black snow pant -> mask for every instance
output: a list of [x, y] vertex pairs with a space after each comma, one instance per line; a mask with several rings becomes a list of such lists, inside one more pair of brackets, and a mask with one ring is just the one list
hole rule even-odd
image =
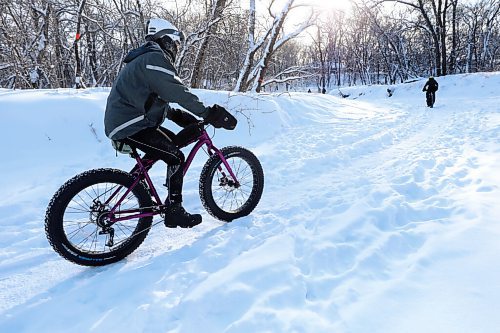
[[178, 203], [182, 202], [183, 172], [185, 157], [181, 150], [173, 143], [175, 135], [172, 131], [160, 126], [156, 127], [147, 128], [122, 140], [120, 140], [135, 148], [139, 149], [145, 153], [144, 159], [162, 159], [167, 165], [166, 185], [168, 188], [168, 198], [169, 202], [174, 202]]
[[426, 93], [426, 98], [427, 106], [432, 108], [435, 102], [435, 93], [436, 92], [427, 90]]

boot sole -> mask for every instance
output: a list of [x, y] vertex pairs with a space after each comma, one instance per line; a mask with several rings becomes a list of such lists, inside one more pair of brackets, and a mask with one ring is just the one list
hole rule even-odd
[[178, 228], [176, 227], [185, 228], [191, 228], [195, 226], [190, 226], [174, 225], [164, 225], [168, 228]]
[[167, 228], [175, 228], [179, 227], [184, 228], [191, 228], [200, 224], [201, 224], [202, 221], [200, 221], [200, 222], [194, 225], [179, 225], [175, 224], [175, 225], [164, 223]]

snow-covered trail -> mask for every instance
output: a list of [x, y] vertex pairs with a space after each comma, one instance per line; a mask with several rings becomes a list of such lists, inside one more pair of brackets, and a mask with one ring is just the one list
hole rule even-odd
[[[263, 164], [266, 180], [263, 199], [253, 215], [224, 225], [204, 215], [205, 223], [192, 230], [166, 230], [160, 225], [154, 228], [142, 246], [125, 261], [104, 268], [90, 269], [78, 267], [57, 259], [38, 234], [27, 240], [21, 236], [3, 250], [21, 248], [26, 241], [39, 246], [35, 252], [0, 264], [11, 276], [0, 280], [1, 289], [11, 288], [12, 292], [2, 291], [0, 304], [16, 305], [0, 314], [0, 331], [33, 332], [93, 331], [162, 332], [430, 332], [471, 332], [500, 326], [494, 301], [500, 298], [500, 265], [484, 268], [486, 255], [495, 263], [500, 231], [495, 227], [500, 179], [496, 172], [500, 166], [498, 138], [500, 115], [491, 111], [491, 102], [445, 99], [433, 110], [385, 101], [377, 107], [370, 103], [331, 99], [331, 113], [314, 114], [315, 122], [288, 128], [268, 142], [258, 144], [254, 150]], [[454, 275], [452, 261], [472, 265], [468, 274]], [[186, 183], [187, 198], [196, 196], [196, 178]], [[41, 232], [38, 220], [33, 222], [31, 232]], [[420, 283], [430, 279], [439, 281], [429, 286]], [[433, 299], [437, 292], [448, 297]], [[479, 276], [487, 269], [492, 275]], [[482, 314], [489, 322], [481, 322]], [[20, 231], [13, 227], [13, 236]]]
[[[500, 164], [499, 149], [488, 150], [486, 143], [498, 144], [498, 134], [490, 130], [498, 126], [498, 115], [488, 115], [478, 102], [470, 103], [468, 111], [462, 101], [456, 101], [435, 109], [393, 110], [390, 115], [395, 116], [390, 126], [387, 119], [370, 119], [346, 129], [344, 123], [340, 126], [330, 124], [301, 129], [301, 135], [277, 139], [279, 148], [286, 142], [286, 149], [276, 154], [288, 154], [293, 162], [286, 166], [272, 165], [270, 169], [277, 175], [271, 179], [287, 173], [290, 183], [280, 191], [289, 198], [285, 204], [280, 197], [268, 201], [276, 216], [294, 216], [292, 220], [281, 222], [293, 238], [290, 262], [297, 268], [296, 279], [301, 280], [305, 297], [300, 308], [308, 308], [315, 317], [310, 320], [320, 326], [307, 327], [305, 331], [327, 331], [333, 327], [347, 331], [366, 332], [378, 327], [378, 331], [430, 331], [438, 321], [419, 326], [413, 321], [402, 330], [394, 330], [385, 317], [398, 318], [394, 313], [389, 317], [384, 309], [377, 309], [379, 296], [402, 280], [415, 282], [412, 277], [422, 271], [420, 266], [433, 270], [440, 267], [438, 263], [454, 255], [441, 248], [435, 249], [441, 241], [454, 235], [465, 238], [469, 228], [474, 227], [481, 221], [484, 233], [495, 232], [490, 238], [495, 240], [499, 233], [488, 223], [493, 222], [498, 196], [498, 176], [494, 175]], [[453, 289], [453, 283], [461, 284], [461, 279], [490, 281], [488, 291], [500, 297], [498, 283], [492, 278], [485, 278], [479, 269], [475, 275], [473, 270], [469, 276], [446, 276], [451, 293], [456, 292], [452, 318], [460, 331], [481, 327], [482, 322], [459, 320], [471, 312], [484, 311], [487, 319], [494, 316], [489, 304], [478, 304], [476, 292], [485, 286], [468, 285], [468, 290]], [[479, 170], [479, 160], [492, 162], [485, 169]], [[380, 320], [375, 322], [367, 320], [367, 310]], [[374, 298], [371, 309], [366, 309], [366, 299]], [[495, 247], [486, 246], [485, 251], [493, 255]], [[403, 312], [397, 306], [390, 311]], [[461, 106], [453, 112], [454, 103]], [[445, 257], [434, 262], [434, 256]]]

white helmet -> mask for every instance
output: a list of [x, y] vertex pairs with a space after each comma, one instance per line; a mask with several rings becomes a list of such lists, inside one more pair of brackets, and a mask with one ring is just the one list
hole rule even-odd
[[167, 36], [174, 42], [180, 44], [184, 39], [183, 33], [178, 30], [172, 23], [164, 19], [154, 18], [147, 21], [147, 30], [146, 34], [145, 39], [154, 41]]

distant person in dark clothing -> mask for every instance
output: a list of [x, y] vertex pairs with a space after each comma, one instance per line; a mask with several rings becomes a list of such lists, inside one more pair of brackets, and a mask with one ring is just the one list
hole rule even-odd
[[426, 92], [426, 98], [427, 106], [431, 108], [433, 108], [433, 106], [435, 102], [435, 93], [438, 89], [438, 83], [431, 75], [422, 90]]

